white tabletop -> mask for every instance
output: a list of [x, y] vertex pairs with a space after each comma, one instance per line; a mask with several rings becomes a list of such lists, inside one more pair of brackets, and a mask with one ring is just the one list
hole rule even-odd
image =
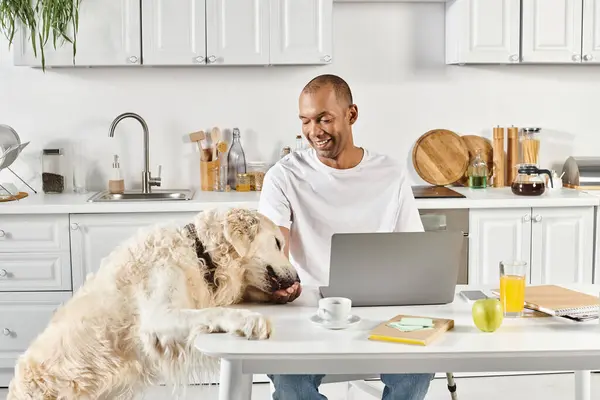
[[[196, 341], [196, 347], [206, 354], [227, 359], [237, 359], [258, 361], [276, 358], [282, 361], [323, 360], [355, 360], [363, 358], [405, 360], [464, 359], [464, 371], [472, 371], [478, 360], [493, 358], [506, 360], [486, 367], [486, 371], [499, 370], [514, 370], [510, 367], [511, 359], [516, 356], [522, 359], [538, 359], [516, 370], [540, 369], [550, 359], [557, 361], [556, 368], [570, 368], [563, 358], [578, 359], [578, 364], [585, 358], [589, 363], [578, 369], [600, 369], [600, 324], [598, 319], [582, 323], [554, 317], [536, 318], [505, 319], [501, 327], [494, 333], [483, 333], [476, 328], [471, 318], [471, 305], [457, 296], [453, 304], [437, 306], [353, 308], [352, 313], [361, 317], [362, 321], [353, 327], [345, 330], [333, 331], [315, 325], [308, 319], [316, 311], [317, 292], [307, 288], [295, 303], [285, 305], [243, 305], [237, 307], [256, 310], [271, 318], [274, 332], [269, 340], [253, 341], [226, 334], [201, 334]], [[404, 314], [436, 318], [446, 318], [455, 320], [455, 327], [427, 346], [421, 346], [368, 340], [368, 332], [378, 324], [399, 314]], [[568, 287], [599, 296], [600, 285], [575, 286]], [[453, 371], [459, 371], [454, 362]], [[490, 295], [489, 288], [484, 291]], [[457, 292], [465, 288], [458, 287]]]

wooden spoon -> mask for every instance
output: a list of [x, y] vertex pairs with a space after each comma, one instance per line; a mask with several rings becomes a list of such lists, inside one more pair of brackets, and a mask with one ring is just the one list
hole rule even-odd
[[213, 160], [216, 160], [217, 156], [217, 146], [221, 136], [221, 133], [218, 127], [214, 127], [211, 132], [211, 141], [213, 148]]

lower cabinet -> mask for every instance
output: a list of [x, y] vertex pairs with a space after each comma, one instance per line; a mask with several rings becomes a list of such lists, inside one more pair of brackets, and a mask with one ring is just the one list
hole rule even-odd
[[582, 207], [484, 209], [472, 209], [470, 213], [469, 284], [499, 284], [499, 263], [503, 260], [515, 260], [526, 261], [529, 266], [528, 283], [536, 284], [592, 283], [593, 277], [594, 231], [594, 206]]
[[34, 292], [30, 293], [22, 292], [0, 292], [0, 387], [6, 387], [12, 378], [17, 358], [28, 348], [30, 344], [46, 327], [56, 309], [63, 303], [71, 298], [71, 292]]
[[147, 228], [153, 225], [174, 223], [179, 224], [188, 223], [198, 213], [194, 212], [179, 212], [175, 213], [130, 213], [108, 214], [71, 214], [70, 219], [71, 260], [72, 268], [73, 290], [76, 291], [83, 283], [87, 274], [98, 271], [101, 261], [112, 251], [124, 241], [136, 234], [140, 229]]

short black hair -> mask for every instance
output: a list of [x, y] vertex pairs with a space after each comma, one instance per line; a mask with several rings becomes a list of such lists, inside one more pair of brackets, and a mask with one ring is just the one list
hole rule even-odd
[[336, 97], [339, 100], [347, 101], [349, 105], [353, 104], [353, 100], [352, 93], [349, 86], [345, 80], [340, 77], [336, 75], [330, 74], [324, 74], [316, 77], [307, 83], [302, 92], [303, 93], [313, 93], [325, 86], [331, 85], [335, 91]]

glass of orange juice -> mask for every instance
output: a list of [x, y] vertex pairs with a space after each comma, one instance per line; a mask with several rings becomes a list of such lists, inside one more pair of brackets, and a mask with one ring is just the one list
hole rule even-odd
[[505, 317], [518, 317], [522, 316], [524, 308], [525, 286], [527, 262], [521, 261], [502, 261], [500, 264], [500, 300], [503, 306]]

